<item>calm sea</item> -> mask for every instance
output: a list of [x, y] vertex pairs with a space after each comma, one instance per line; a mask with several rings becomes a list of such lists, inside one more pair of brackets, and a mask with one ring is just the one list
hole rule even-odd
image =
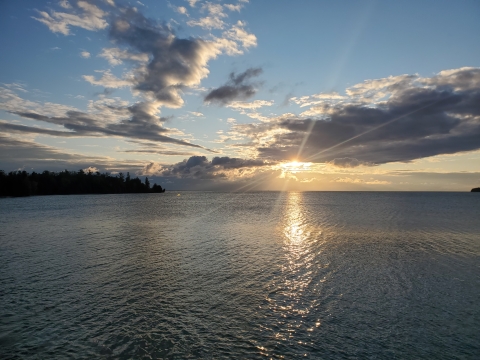
[[480, 193], [330, 193], [326, 192], [290, 193], [263, 192], [239, 194], [207, 192], [169, 192], [161, 194], [62, 196], [0, 199], [0, 358], [44, 359], [57, 358], [149, 359], [230, 358], [402, 359], [406, 358], [457, 359], [480, 359]]

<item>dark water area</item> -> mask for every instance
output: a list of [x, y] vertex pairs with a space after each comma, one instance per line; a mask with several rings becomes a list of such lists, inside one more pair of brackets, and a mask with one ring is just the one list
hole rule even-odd
[[207, 192], [166, 193], [162, 194], [55, 196], [0, 199], [0, 359], [94, 358], [105, 359], [194, 359], [248, 358], [383, 359], [425, 358], [438, 359], [480, 359], [480, 197], [471, 193], [287, 193], [265, 192], [238, 194]]

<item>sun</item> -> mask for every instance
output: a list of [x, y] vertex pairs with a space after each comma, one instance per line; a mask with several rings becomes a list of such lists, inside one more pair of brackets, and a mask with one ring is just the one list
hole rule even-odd
[[294, 173], [303, 171], [307, 171], [311, 165], [311, 163], [305, 162], [299, 162], [295, 160], [295, 161], [284, 163], [280, 165], [284, 172], [289, 172]]

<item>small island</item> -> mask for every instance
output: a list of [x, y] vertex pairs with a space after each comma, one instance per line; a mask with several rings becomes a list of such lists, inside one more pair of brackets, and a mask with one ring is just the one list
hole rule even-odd
[[0, 197], [17, 197], [41, 195], [60, 195], [83, 194], [111, 194], [134, 193], [162, 193], [166, 191], [160, 185], [154, 184], [151, 188], [148, 176], [143, 183], [138, 177], [132, 178], [127, 171], [126, 177], [122, 172], [114, 176], [108, 173], [104, 173], [80, 170], [78, 172], [65, 170], [60, 172], [43, 171], [42, 173], [19, 171], [15, 171], [7, 173], [0, 169]]
[[480, 192], [480, 187], [476, 187], [478, 188], [474, 188], [470, 191], [473, 192]]

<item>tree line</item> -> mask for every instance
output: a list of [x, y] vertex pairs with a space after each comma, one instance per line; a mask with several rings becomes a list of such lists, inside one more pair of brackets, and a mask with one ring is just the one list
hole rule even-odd
[[17, 197], [22, 196], [45, 195], [93, 194], [110, 194], [133, 193], [161, 193], [165, 191], [160, 185], [155, 184], [151, 187], [147, 177], [143, 183], [138, 177], [132, 178], [127, 171], [126, 177], [123, 173], [113, 176], [108, 173], [104, 173], [79, 170], [78, 172], [65, 170], [66, 171], [56, 172], [44, 171], [41, 173], [21, 171], [12, 171], [7, 174], [2, 170], [0, 170], [0, 196], [12, 196]]

